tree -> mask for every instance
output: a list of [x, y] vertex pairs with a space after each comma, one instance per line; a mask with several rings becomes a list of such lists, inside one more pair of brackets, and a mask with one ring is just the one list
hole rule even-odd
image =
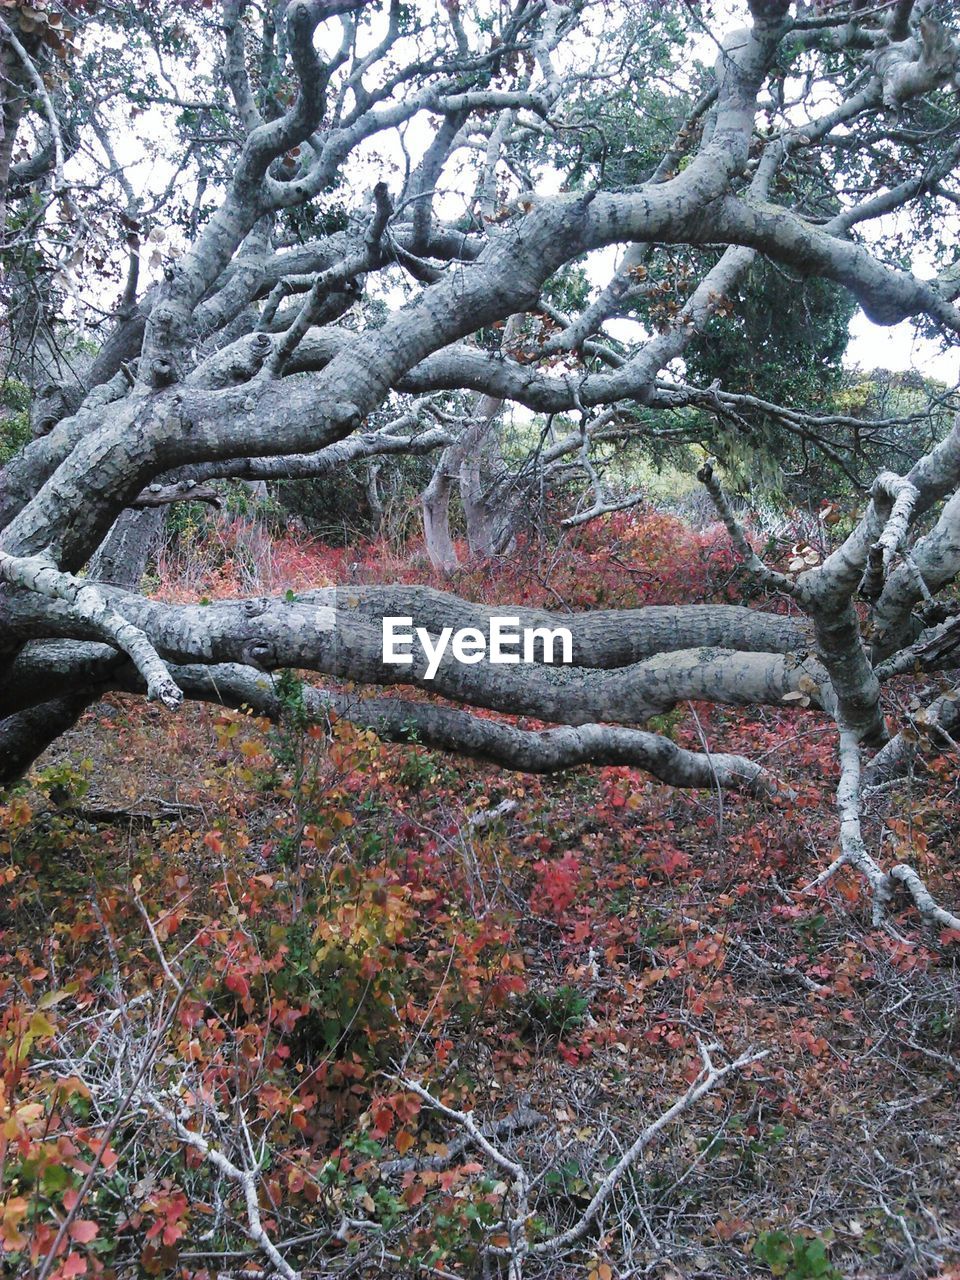
[[[453, 449], [461, 467], [504, 402], [548, 419], [533, 472], [573, 457], [595, 489], [591, 517], [618, 506], [594, 472], [591, 449], [650, 430], [651, 417], [689, 406], [734, 424], [754, 410], [790, 436], [839, 456], [863, 421], [791, 399], [808, 391], [804, 370], [784, 370], [785, 404], [736, 386], [738, 368], [703, 386], [680, 371], [756, 272], [790, 272], [831, 318], [855, 302], [878, 326], [913, 319], [956, 341], [960, 276], [930, 231], [952, 209], [960, 127], [950, 87], [960, 76], [952, 6], [811, 4], [748, 0], [729, 30], [714, 32], [709, 7], [663, 4], [615, 38], [617, 7], [588, 3], [448, 4], [423, 14], [394, 0], [294, 0], [265, 8], [224, 0], [219, 14], [112, 11], [107, 21], [141, 32], [105, 103], [89, 104], [75, 121], [48, 86], [50, 57], [61, 59], [79, 100], [91, 59], [107, 48], [100, 19], [70, 5], [44, 10], [71, 32], [72, 50], [37, 44], [35, 10], [19, 3], [2, 10], [6, 158], [23, 142], [31, 193], [47, 214], [8, 225], [6, 254], [83, 214], [65, 195], [67, 151], [109, 208], [114, 187], [123, 195], [122, 232], [101, 231], [105, 268], [127, 250], [129, 267], [114, 327], [84, 373], [81, 402], [65, 390], [37, 436], [5, 464], [0, 483], [0, 758], [11, 781], [105, 689], [141, 691], [175, 711], [185, 696], [280, 712], [270, 673], [293, 667], [370, 686], [404, 682], [442, 695], [442, 704], [308, 689], [304, 707], [524, 770], [557, 770], [592, 761], [636, 765], [675, 785], [777, 789], [761, 766], [736, 755], [687, 753], [641, 725], [685, 698], [748, 706], [792, 702], [833, 717], [840, 746], [841, 857], [870, 880], [878, 920], [901, 885], [929, 923], [960, 927], [906, 865], [885, 872], [866, 849], [858, 824], [861, 775], [880, 780], [905, 765], [915, 734], [886, 723], [883, 684], [899, 672], [955, 667], [956, 615], [936, 599], [960, 571], [960, 424], [903, 474], [880, 473], [850, 535], [821, 563], [800, 556], [779, 571], [759, 560], [709, 462], [700, 477], [756, 583], [791, 605], [787, 613], [713, 605], [570, 616], [571, 666], [440, 663], [436, 675], [383, 663], [382, 618], [402, 614], [429, 631], [487, 624], [489, 611], [434, 590], [395, 586], [185, 607], [139, 594], [143, 561], [137, 511], [179, 500], [211, 480], [326, 476], [355, 459]], [[117, 105], [132, 102], [169, 123], [187, 154], [164, 189], [137, 193], [124, 170]], [[657, 157], [616, 149], [614, 129], [638, 67], [670, 88], [656, 98]], [[179, 256], [157, 254], [163, 277], [141, 289], [143, 219], [178, 223], [186, 244]], [[620, 264], [599, 291], [559, 287], [592, 254], [617, 248]], [[586, 121], [578, 108], [585, 85], [607, 83], [618, 110]], [[531, 716], [557, 726], [537, 733], [469, 713], [463, 706]], [[958, 704], [949, 692], [924, 712], [929, 733], [949, 732]], [[637, 341], [612, 340], [602, 325], [619, 315], [640, 321]], [[448, 392], [476, 397], [461, 437]], [[909, 264], [921, 246], [939, 257], [936, 275]], [[556, 616], [515, 609], [526, 626], [556, 626]], [[98, 177], [82, 160], [91, 137], [100, 139]], [[1, 175], [8, 193], [22, 190], [9, 162]], [[554, 416], [567, 414], [572, 430], [553, 433]], [[583, 147], [547, 147], [573, 135]]]

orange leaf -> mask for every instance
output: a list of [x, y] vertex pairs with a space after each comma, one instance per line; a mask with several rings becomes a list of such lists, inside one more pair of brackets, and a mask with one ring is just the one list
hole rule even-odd
[[75, 1277], [86, 1274], [87, 1270], [87, 1260], [80, 1254], [71, 1252], [53, 1275], [52, 1280], [71, 1280]]
[[0, 1208], [0, 1242], [5, 1250], [19, 1250], [27, 1244], [26, 1238], [19, 1232], [19, 1225], [27, 1213], [28, 1201], [23, 1196], [16, 1196], [8, 1199]]
[[384, 1105], [376, 1106], [372, 1109], [373, 1130], [376, 1135], [385, 1137], [390, 1131], [395, 1121], [395, 1117], [392, 1109]]

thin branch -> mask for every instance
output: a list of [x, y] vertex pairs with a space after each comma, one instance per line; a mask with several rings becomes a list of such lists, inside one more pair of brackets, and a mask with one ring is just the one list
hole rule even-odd
[[770, 569], [754, 551], [733, 511], [725, 494], [715, 474], [713, 460], [707, 460], [697, 473], [697, 477], [706, 489], [734, 544], [749, 571], [765, 586], [794, 596], [798, 590], [798, 585], [792, 578]]
[[150, 1043], [129, 1087], [104, 1132], [93, 1160], [76, 1194], [76, 1198], [63, 1220], [37, 1275], [36, 1280], [47, 1280], [62, 1245], [87, 1196], [115, 1131], [122, 1121], [127, 1117], [130, 1105], [166, 1034], [178, 1009], [183, 993], [181, 988], [171, 1004], [163, 1021]]
[[55, 157], [54, 193], [59, 192], [63, 187], [64, 150], [63, 143], [55, 110], [43, 79], [30, 56], [16, 35], [4, 19], [0, 16], [0, 32], [20, 59], [36, 92], [42, 103], [51, 131]]
[[290, 1266], [279, 1252], [263, 1228], [258, 1197], [258, 1178], [255, 1170], [238, 1166], [197, 1132], [186, 1128], [176, 1116], [152, 1093], [147, 1092], [143, 1096], [145, 1102], [172, 1130], [180, 1141], [197, 1151], [229, 1180], [240, 1186], [244, 1196], [247, 1218], [247, 1233], [269, 1259], [276, 1272], [286, 1280], [300, 1280], [300, 1274]]
[[716, 1067], [709, 1056], [709, 1048], [700, 1046], [704, 1062], [704, 1072], [672, 1106], [642, 1131], [613, 1167], [604, 1179], [576, 1224], [560, 1235], [533, 1245], [529, 1252], [541, 1255], [555, 1255], [580, 1240], [600, 1213], [622, 1177], [636, 1162], [657, 1135], [702, 1098], [712, 1091], [728, 1077], [767, 1057], [770, 1050], [756, 1052], [748, 1051], [723, 1067]]
[[639, 1134], [604, 1178], [576, 1223], [565, 1231], [549, 1239], [530, 1244], [526, 1237], [529, 1198], [534, 1182], [519, 1162], [506, 1155], [491, 1139], [493, 1128], [478, 1126], [472, 1111], [461, 1111], [444, 1104], [419, 1082], [406, 1078], [396, 1078], [401, 1087], [414, 1093], [433, 1109], [463, 1130], [471, 1142], [511, 1179], [510, 1196], [514, 1207], [503, 1219], [510, 1239], [510, 1248], [491, 1247], [489, 1251], [492, 1255], [509, 1258], [509, 1280], [521, 1280], [524, 1258], [532, 1255], [554, 1258], [577, 1244], [600, 1216], [623, 1176], [637, 1161], [656, 1136], [671, 1125], [677, 1118], [730, 1076], [767, 1057], [770, 1051], [748, 1052], [722, 1067], [715, 1066], [710, 1054], [718, 1047], [699, 1044], [703, 1070], [679, 1099]]

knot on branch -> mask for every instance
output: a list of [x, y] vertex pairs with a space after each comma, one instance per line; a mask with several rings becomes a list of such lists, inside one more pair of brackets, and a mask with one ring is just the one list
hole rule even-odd
[[243, 601], [241, 607], [245, 616], [249, 618], [254, 618], [262, 615], [267, 611], [270, 605], [270, 599], [263, 597], [255, 597]]
[[176, 382], [178, 375], [178, 370], [173, 360], [165, 356], [161, 356], [151, 360], [149, 368], [149, 383], [155, 389], [162, 389]]
[[363, 416], [361, 409], [351, 401], [344, 401], [333, 405], [328, 414], [328, 420], [331, 425], [336, 428], [352, 427], [358, 424]]
[[373, 191], [374, 205], [374, 213], [366, 232], [365, 240], [367, 247], [371, 254], [375, 254], [379, 252], [382, 239], [386, 230], [388, 222], [393, 212], [393, 204], [387, 184], [380, 180], [375, 186]]
[[270, 670], [275, 664], [276, 655], [272, 645], [262, 640], [250, 640], [241, 647], [241, 658], [244, 663], [260, 671]]

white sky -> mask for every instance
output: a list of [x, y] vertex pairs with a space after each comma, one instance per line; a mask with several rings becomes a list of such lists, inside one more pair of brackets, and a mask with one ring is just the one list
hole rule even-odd
[[881, 327], [870, 322], [861, 311], [854, 316], [850, 326], [851, 338], [844, 363], [849, 366], [859, 366], [865, 370], [880, 368], [902, 371], [911, 370], [936, 378], [952, 387], [960, 380], [960, 349], [943, 352], [938, 343], [915, 336], [912, 324], [908, 321], [893, 327]]

